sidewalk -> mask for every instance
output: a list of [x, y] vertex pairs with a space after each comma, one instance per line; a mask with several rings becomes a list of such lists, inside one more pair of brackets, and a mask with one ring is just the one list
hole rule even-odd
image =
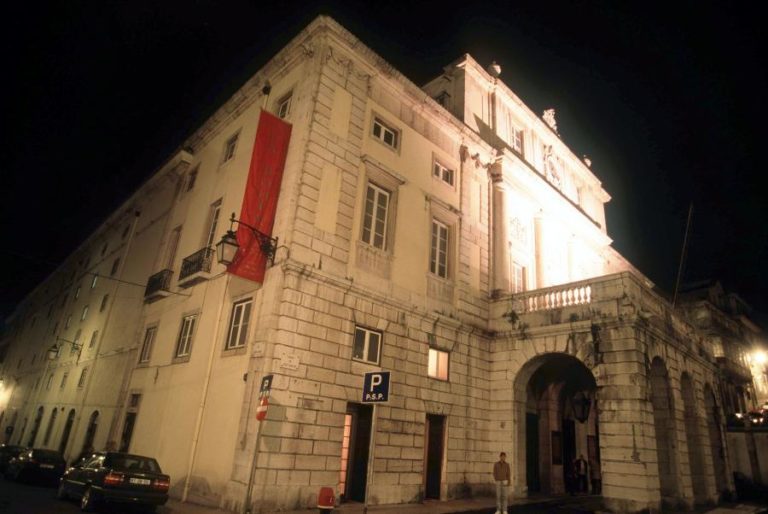
[[[418, 504], [402, 504], [369, 506], [368, 511], [373, 514], [493, 514], [495, 510], [495, 498], [478, 498], [443, 501], [428, 501]], [[596, 508], [592, 511], [589, 507], [600, 502], [597, 497], [584, 496], [574, 499], [570, 497], [511, 499], [509, 507], [510, 514], [517, 512], [534, 512], [543, 514], [549, 512], [568, 512], [566, 505], [574, 506], [573, 512], [585, 512], [606, 513]], [[706, 510], [688, 511], [684, 514], [759, 514], [768, 512], [768, 506], [751, 503], [741, 503], [724, 505]], [[224, 510], [187, 503], [182, 503], [172, 499], [162, 508], [158, 510], [158, 514], [226, 514]], [[333, 510], [335, 514], [363, 514], [363, 505], [358, 503], [346, 503]], [[309, 514], [318, 512], [316, 508], [288, 511], [281, 511], [280, 514]], [[265, 512], [255, 514], [272, 514]]]

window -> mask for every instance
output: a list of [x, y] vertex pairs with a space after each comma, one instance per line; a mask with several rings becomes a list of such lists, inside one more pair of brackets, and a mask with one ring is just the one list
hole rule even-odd
[[444, 351], [433, 348], [429, 348], [428, 365], [428, 377], [435, 378], [441, 380], [448, 380], [449, 353]]
[[210, 248], [214, 245], [218, 221], [220, 214], [222, 200], [220, 199], [210, 205], [208, 228], [206, 232], [206, 238], [203, 246]]
[[108, 246], [107, 242], [106, 244], [105, 242], [101, 250], [100, 255], [103, 256], [104, 256], [107, 250]]
[[292, 91], [279, 100], [277, 104], [277, 116], [282, 119], [287, 118], [290, 113], [291, 104], [292, 96]]
[[362, 238], [363, 242], [380, 249], [385, 249], [387, 245], [387, 235], [388, 215], [390, 200], [390, 193], [374, 184], [369, 182], [367, 189], [364, 210], [363, 229]]
[[86, 366], [81, 372], [81, 374], [78, 381], [77, 387], [80, 388], [84, 387], [87, 375], [88, 369]]
[[380, 357], [382, 333], [361, 327], [356, 327], [353, 346], [352, 358], [358, 360], [369, 362], [378, 365]]
[[180, 235], [182, 230], [182, 226], [177, 226], [171, 233], [169, 239], [167, 248], [166, 265], [166, 269], [173, 269], [175, 259], [180, 239]]
[[46, 384], [46, 390], [50, 390], [54, 376], [53, 374], [49, 374]]
[[93, 348], [95, 346], [98, 336], [99, 332], [98, 330], [94, 330], [92, 334], [92, 336], [89, 343], [89, 348]]
[[67, 319], [65, 323], [65, 328], [69, 328], [69, 327], [71, 323], [72, 317], [70, 314]]
[[91, 285], [91, 289], [93, 289], [96, 287], [98, 280], [98, 275], [94, 275]]
[[513, 293], [519, 293], [525, 291], [525, 267], [513, 261], [510, 276], [511, 285], [510, 283], [510, 291]]
[[184, 357], [190, 355], [192, 337], [197, 316], [197, 314], [193, 314], [184, 317], [182, 320], [175, 352], [175, 357]]
[[60, 385], [60, 389], [64, 389], [65, 386], [68, 378], [69, 372], [64, 372]]
[[80, 345], [80, 339], [82, 334], [82, 330], [79, 329], [76, 334], [74, 340], [74, 344], [70, 344], [70, 355], [77, 353], [79, 345]]
[[191, 191], [194, 187], [198, 173], [199, 167], [196, 167], [190, 171], [187, 177], [186, 188], [186, 192], [187, 192]]
[[522, 154], [523, 152], [523, 130], [518, 128], [513, 120], [511, 113], [507, 110], [508, 141], [509, 144], [517, 153]]
[[442, 165], [439, 161], [435, 160], [433, 166], [433, 176], [436, 178], [441, 180], [450, 186], [454, 186], [454, 171]]
[[78, 299], [80, 295], [81, 289], [81, 288], [79, 285], [76, 289], [74, 296], [75, 299]]
[[108, 303], [109, 295], [107, 294], [105, 294], [102, 298], [99, 311], [102, 312], [104, 311]]
[[114, 276], [117, 273], [120, 261], [120, 260], [118, 257], [113, 263], [110, 273], [110, 276]]
[[239, 136], [238, 132], [227, 140], [224, 147], [224, 152], [222, 156], [222, 164], [227, 162], [233, 158], [235, 154], [238, 140]]
[[377, 117], [374, 117], [373, 121], [372, 134], [374, 138], [393, 149], [397, 150], [399, 146], [399, 131], [393, 128]]
[[157, 326], [153, 326], [146, 329], [145, 334], [140, 353], [139, 362], [143, 363], [149, 361], [151, 356], [154, 341], [157, 330]]
[[247, 299], [234, 304], [232, 312], [226, 345], [225, 349], [235, 348], [244, 346], [246, 343], [252, 305], [252, 299]]
[[86, 318], [88, 313], [89, 307], [87, 304], [86, 306], [84, 306], [81, 316], [81, 321], [84, 321]]
[[450, 95], [445, 91], [443, 91], [434, 97], [435, 101], [443, 107], [448, 109], [448, 104], [450, 97]]
[[437, 220], [432, 219], [430, 261], [430, 272], [442, 278], [448, 278], [448, 227], [444, 224]]

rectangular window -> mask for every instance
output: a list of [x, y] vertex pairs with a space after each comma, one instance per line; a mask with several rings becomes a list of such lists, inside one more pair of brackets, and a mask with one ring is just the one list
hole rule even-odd
[[111, 270], [110, 275], [113, 276], [117, 273], [120, 261], [120, 259], [119, 258], [114, 260]]
[[80, 388], [84, 387], [86, 378], [87, 376], [88, 369], [86, 366], [81, 372], [80, 378], [79, 378], [77, 387]]
[[211, 248], [215, 242], [215, 239], [218, 221], [220, 214], [222, 200], [220, 199], [210, 205], [208, 223], [205, 238], [204, 247]]
[[292, 92], [286, 95], [279, 100], [277, 106], [277, 116], [282, 119], [287, 118], [290, 113], [291, 104], [292, 96]]
[[98, 275], [94, 275], [91, 285], [91, 289], [93, 289], [96, 287], [98, 280]]
[[46, 390], [50, 390], [54, 376], [53, 374], [50, 374], [48, 377], [46, 385]]
[[510, 291], [513, 293], [520, 293], [525, 291], [525, 268], [519, 264], [513, 261], [510, 276], [511, 285], [510, 283]]
[[86, 318], [88, 313], [89, 307], [87, 304], [86, 306], [84, 306], [81, 316], [81, 321], [84, 321]]
[[428, 367], [428, 375], [429, 377], [447, 381], [448, 377], [449, 354], [450, 353], [433, 348], [429, 348]]
[[245, 346], [247, 340], [248, 328], [250, 320], [252, 304], [252, 300], [248, 299], [235, 303], [233, 306], [225, 349], [229, 349], [236, 348]]
[[79, 285], [76, 289], [74, 296], [75, 299], [78, 299], [80, 295], [81, 289], [81, 288]]
[[183, 317], [175, 351], [175, 357], [180, 357], [189, 356], [191, 349], [191, 343], [197, 316], [197, 313]]
[[194, 187], [198, 173], [199, 167], [195, 167], [194, 169], [190, 171], [187, 177], [186, 188], [186, 192], [187, 192], [191, 191]]
[[447, 184], [453, 186], [454, 184], [454, 171], [446, 167], [436, 160], [435, 159], [433, 166], [433, 176], [436, 178], [441, 180]]
[[390, 199], [390, 193], [374, 184], [369, 183], [367, 188], [365, 201], [362, 238], [363, 242], [380, 249], [385, 249], [387, 244], [387, 233], [388, 215]]
[[430, 259], [430, 272], [442, 278], [448, 278], [448, 227], [434, 218], [432, 221]]
[[89, 343], [89, 348], [93, 348], [95, 346], [98, 336], [99, 332], [98, 330], [94, 330], [92, 334], [92, 336]]
[[64, 389], [65, 386], [68, 378], [69, 372], [64, 372], [60, 385], [60, 389]]
[[226, 142], [224, 147], [224, 151], [222, 157], [222, 164], [227, 162], [233, 158], [235, 154], [238, 140], [239, 136], [239, 132], [229, 138]]
[[102, 312], [105, 310], [108, 303], [109, 295], [107, 294], [105, 294], [102, 298], [99, 311]]
[[166, 269], [173, 269], [175, 259], [181, 234], [182, 226], [177, 226], [171, 233], [169, 239], [167, 248], [166, 263]]
[[353, 359], [369, 362], [375, 364], [379, 363], [381, 348], [382, 333], [361, 327], [356, 327], [355, 332], [352, 355]]
[[157, 330], [157, 326], [153, 326], [147, 328], [145, 332], [145, 336], [142, 344], [139, 361], [140, 363], [148, 362], [150, 359], [154, 342], [155, 337]]
[[399, 146], [399, 131], [393, 128], [377, 117], [374, 117], [373, 121], [372, 132], [373, 137], [393, 149], [397, 150]]

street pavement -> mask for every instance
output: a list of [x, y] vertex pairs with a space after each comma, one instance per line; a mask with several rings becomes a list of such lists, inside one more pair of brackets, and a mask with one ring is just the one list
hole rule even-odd
[[[80, 512], [77, 501], [64, 501], [56, 500], [56, 487], [28, 484], [23, 484], [0, 479], [0, 514], [64, 514]], [[608, 514], [602, 510], [599, 497], [587, 496], [547, 498], [518, 499], [512, 500], [508, 514]], [[495, 510], [493, 498], [472, 499], [437, 502], [427, 502], [420, 504], [371, 506], [368, 510], [371, 514], [493, 514]], [[736, 504], [692, 511], [699, 514], [749, 514], [768, 513], [768, 498], [762, 507], [755, 504]], [[157, 514], [226, 514], [222, 510], [170, 500], [167, 505], [158, 509]], [[359, 504], [345, 504], [333, 511], [337, 514], [358, 514], [363, 512], [363, 506]], [[140, 512], [135, 509], [109, 506], [101, 511], [109, 514], [131, 513]], [[304, 510], [285, 512], [280, 514], [307, 514], [318, 511], [305, 509]], [[692, 514], [691, 510], [684, 514]]]

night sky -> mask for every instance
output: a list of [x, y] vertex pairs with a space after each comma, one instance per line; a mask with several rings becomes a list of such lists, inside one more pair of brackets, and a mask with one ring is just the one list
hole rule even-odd
[[758, 175], [764, 171], [767, 80], [763, 52], [766, 39], [757, 13], [747, 4], [680, 3], [618, 2], [536, 2], [450, 3], [177, 1], [137, 2], [16, 2], [5, 9], [2, 36], [4, 53], [2, 166], [0, 313], [5, 318], [23, 296], [42, 280], [208, 116], [319, 13], [329, 14], [419, 86], [442, 72], [442, 67], [468, 52], [484, 65], [495, 59], [502, 67], [501, 78], [536, 114], [554, 106], [561, 137], [577, 155], [589, 155], [593, 170], [613, 198], [607, 207], [607, 228], [616, 248], [666, 292], [674, 290], [689, 203], [694, 204], [684, 282], [715, 277], [754, 306], [761, 321], [766, 322], [768, 282], [762, 265], [768, 257], [768, 208]]

